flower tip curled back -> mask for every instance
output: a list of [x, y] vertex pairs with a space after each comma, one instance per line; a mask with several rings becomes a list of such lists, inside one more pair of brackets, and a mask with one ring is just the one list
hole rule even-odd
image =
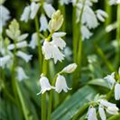
[[62, 71], [62, 72], [66, 73], [70, 73], [74, 72], [77, 67], [77, 64], [75, 63], [73, 63], [65, 67]]

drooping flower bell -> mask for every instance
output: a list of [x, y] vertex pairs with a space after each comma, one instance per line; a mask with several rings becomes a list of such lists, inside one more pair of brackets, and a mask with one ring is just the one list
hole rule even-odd
[[43, 94], [47, 91], [52, 90], [50, 89], [54, 89], [54, 87], [50, 85], [48, 78], [46, 77], [42, 74], [39, 81], [41, 89], [42, 90], [38, 93], [37, 94], [37, 95], [42, 94]]
[[59, 61], [61, 62], [63, 59], [64, 61], [64, 55], [59, 49], [56, 45], [51, 42], [49, 42], [46, 40], [45, 40], [42, 47], [42, 51], [44, 55], [46, 60], [53, 58], [54, 59], [54, 63], [58, 63], [56, 62]]
[[101, 106], [100, 104], [98, 109], [101, 120], [106, 120], [106, 116], [104, 108], [102, 105]]
[[88, 112], [88, 117], [87, 115], [88, 120], [99, 120], [97, 118], [96, 109], [95, 108], [90, 106]]
[[67, 91], [72, 89], [68, 87], [66, 81], [65, 77], [61, 75], [58, 75], [57, 80], [56, 78], [55, 88], [56, 92], [60, 93], [63, 89], [64, 92], [69, 92]]
[[24, 69], [21, 67], [17, 67], [16, 69], [17, 75], [17, 79], [20, 81], [24, 80], [29, 78], [25, 73]]

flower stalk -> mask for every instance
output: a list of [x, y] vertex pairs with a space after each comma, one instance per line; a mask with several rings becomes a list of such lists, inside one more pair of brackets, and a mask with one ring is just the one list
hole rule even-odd
[[117, 27], [118, 25], [116, 32], [116, 38], [118, 46], [117, 45], [116, 52], [116, 67], [117, 69], [120, 64], [120, 4], [118, 4], [117, 7]]
[[36, 15], [35, 20], [35, 25], [37, 33], [38, 39], [38, 52], [39, 60], [39, 64], [40, 74], [42, 70], [42, 48], [41, 50], [42, 46], [41, 48], [40, 38], [39, 27], [38, 17]]

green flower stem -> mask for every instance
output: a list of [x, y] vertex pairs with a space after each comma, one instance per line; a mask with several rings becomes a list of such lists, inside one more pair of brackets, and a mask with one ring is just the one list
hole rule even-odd
[[77, 55], [78, 41], [78, 30], [79, 32], [78, 28], [78, 24], [76, 22], [76, 6], [73, 6], [72, 20], [73, 22], [73, 52], [74, 62], [78, 61], [77, 60]]
[[80, 19], [79, 23], [80, 33], [79, 45], [78, 50], [78, 55], [76, 56], [78, 56], [77, 60], [77, 64], [81, 66], [81, 62], [82, 54], [82, 41], [83, 43], [82, 38], [81, 30], [82, 22], [82, 16], [84, 11], [85, 3], [86, 0], [83, 1], [83, 6], [81, 10]]
[[[80, 29], [81, 31], [82, 21], [82, 16], [84, 11], [85, 3], [86, 0], [83, 1], [83, 6], [81, 10], [80, 19], [79, 24], [78, 22], [79, 26], [78, 24], [79, 28], [78, 32], [79, 31], [80, 31], [79, 34], [79, 42], [78, 40], [77, 42], [75, 38], [74, 44], [73, 42], [75, 48], [74, 53], [76, 61], [75, 61], [78, 65], [77, 69], [76, 70], [73, 75], [73, 79], [74, 83], [73, 81], [73, 87], [74, 89], [77, 88], [78, 84], [78, 81], [80, 77], [79, 78], [80, 74], [80, 71], [82, 59], [82, 43], [83, 43], [82, 39], [82, 35]], [[76, 14], [75, 12], [74, 14]], [[78, 50], [77, 48], [78, 46]]]
[[60, 5], [60, 2], [59, 4], [59, 8], [63, 15], [64, 20], [63, 24], [61, 28], [62, 31], [66, 31], [66, 10], [65, 5]]
[[40, 75], [42, 71], [42, 49], [40, 41], [40, 37], [41, 37], [39, 30], [39, 23], [37, 15], [35, 18], [35, 25], [38, 38], [38, 53], [39, 59], [39, 63]]
[[15, 83], [18, 94], [22, 107], [23, 112], [25, 117], [25, 120], [31, 120], [31, 117], [28, 109], [27, 108], [24, 98], [21, 91], [20, 87], [17, 80], [16, 82], [15, 82]]
[[79, 116], [79, 118], [84, 115], [84, 114], [88, 108], [91, 103], [89, 103], [91, 102], [87, 103], [81, 108], [79, 110], [77, 113], [77, 114], [74, 115], [72, 119], [73, 120], [77, 120], [78, 118]]
[[100, 55], [107, 67], [110, 71], [111, 72], [115, 71], [114, 70], [114, 68], [113, 67], [107, 59], [100, 47], [97, 46], [97, 44], [94, 44], [95, 47], [99, 55]]
[[[41, 120], [46, 120], [46, 93], [45, 93], [41, 95]], [[47, 75], [47, 68], [48, 70], [47, 65], [47, 61], [45, 59], [43, 62], [43, 70], [42, 71], [44, 75]]]
[[22, 116], [23, 115], [20, 105], [19, 101], [17, 96], [18, 96], [16, 82], [17, 82], [15, 78], [15, 74], [16, 70], [15, 72], [16, 64], [17, 64], [16, 61], [17, 61], [16, 58], [16, 53], [17, 49], [16, 44], [16, 40], [14, 40], [14, 47], [15, 45], [14, 52], [13, 60], [12, 73], [12, 86], [15, 98], [15, 99], [17, 103], [18, 108], [20, 113], [20, 119], [22, 120], [23, 119]]
[[107, 13], [109, 17], [105, 20], [105, 26], [107, 26], [111, 23], [112, 19], [112, 8], [109, 3], [109, 0], [105, 0], [104, 2], [106, 2], [104, 4], [106, 13]]
[[[51, 116], [52, 106], [53, 94], [54, 93], [52, 89], [50, 92], [49, 101], [48, 111], [48, 115], [47, 120], [51, 120]], [[56, 81], [56, 79], [59, 73], [57, 73], [54, 78], [52, 82], [52, 86], [54, 86]]]
[[117, 27], [118, 25], [116, 32], [116, 37], [118, 45], [116, 49], [116, 63], [115, 61], [116, 65], [116, 68], [118, 68], [120, 64], [120, 4], [118, 4], [117, 9]]
[[[109, 0], [105, 0], [104, 2], [105, 10], [109, 17], [107, 18], [106, 18], [105, 22], [104, 26], [105, 24], [105, 28], [106, 27], [111, 24], [112, 20], [112, 8], [109, 3]], [[109, 41], [111, 38], [111, 33], [108, 34], [107, 32], [106, 36], [106, 40]]]
[[108, 100], [109, 101], [113, 94], [114, 88], [106, 95], [106, 100]]
[[53, 90], [51, 90], [50, 93], [49, 99], [48, 112], [47, 120], [51, 120], [51, 116], [52, 106], [53, 94]]

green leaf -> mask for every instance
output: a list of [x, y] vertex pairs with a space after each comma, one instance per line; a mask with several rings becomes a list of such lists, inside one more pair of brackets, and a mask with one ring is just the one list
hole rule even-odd
[[67, 100], [60, 105], [52, 114], [52, 120], [70, 120], [78, 111], [83, 105], [92, 100], [97, 93], [93, 88], [89, 86], [84, 86], [86, 87], [83, 87], [80, 89], [74, 94], [70, 97], [71, 98]]

